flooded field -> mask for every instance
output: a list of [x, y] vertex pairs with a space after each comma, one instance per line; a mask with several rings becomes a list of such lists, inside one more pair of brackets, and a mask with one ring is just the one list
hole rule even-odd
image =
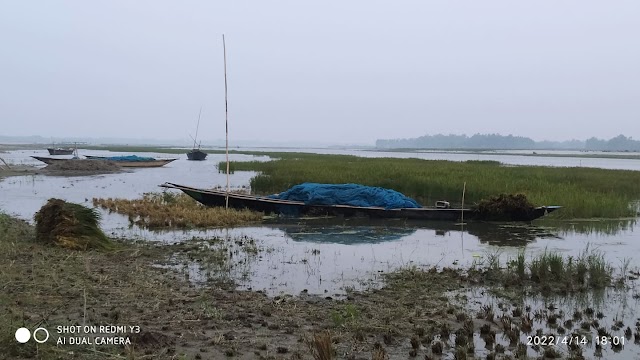
[[[222, 268], [202, 260], [175, 264], [196, 285], [219, 280], [221, 273], [237, 284], [240, 289], [260, 290], [271, 296], [306, 293], [342, 299], [350, 290], [364, 290], [381, 286], [381, 275], [406, 267], [429, 268], [434, 266], [468, 268], [497, 257], [504, 264], [524, 249], [528, 258], [549, 250], [569, 256], [578, 256], [587, 246], [602, 252], [618, 273], [638, 272], [640, 261], [635, 255], [640, 252], [640, 226], [636, 219], [597, 221], [537, 221], [532, 224], [503, 224], [471, 223], [462, 225], [443, 222], [371, 221], [360, 219], [271, 219], [259, 226], [224, 229], [154, 232], [131, 225], [126, 217], [101, 210], [103, 216], [102, 227], [106, 233], [116, 237], [171, 243], [181, 242], [195, 238], [225, 238], [239, 246], [228, 248], [229, 262]], [[480, 312], [490, 305], [496, 318], [512, 313], [517, 308], [534, 316], [538, 310], [537, 324], [533, 326], [532, 334], [558, 332], [555, 322], [564, 323], [571, 318], [573, 323], [562, 326], [566, 334], [581, 330], [590, 336], [586, 356], [620, 359], [636, 359], [640, 357], [640, 347], [633, 342], [640, 313], [640, 290], [636, 279], [629, 279], [629, 289], [554, 298], [525, 296], [507, 301], [482, 288], [451, 293], [451, 298], [473, 312]], [[211, 154], [205, 162], [189, 162], [180, 154], [180, 159], [162, 168], [133, 170], [124, 173], [72, 177], [39, 175], [17, 176], [0, 179], [0, 209], [31, 222], [35, 212], [52, 196], [90, 206], [93, 197], [139, 198], [143, 193], [162, 191], [157, 185], [168, 182], [206, 188], [224, 186], [227, 178], [214, 167], [225, 155]], [[590, 162], [587, 166], [598, 166], [600, 161], [615, 167], [640, 170], [637, 160], [588, 159], [523, 157], [532, 165], [550, 158], [554, 163], [542, 163], [551, 166], [579, 166], [572, 161]], [[595, 348], [593, 337], [604, 326], [610, 333], [625, 339], [624, 346]], [[29, 157], [37, 151], [13, 151], [2, 155], [5, 160], [22, 164], [37, 164]], [[233, 188], [246, 187], [254, 173], [236, 172], [230, 176]], [[475, 355], [485, 357], [485, 342], [476, 334]], [[269, 160], [265, 157], [231, 155], [232, 160]], [[507, 347], [506, 331], [498, 331], [499, 343]], [[498, 161], [519, 160], [517, 156], [496, 156]], [[535, 347], [528, 347], [528, 356], [540, 356]], [[173, 155], [149, 153], [145, 156], [169, 158]], [[89, 155], [125, 154], [87, 151]], [[519, 339], [526, 344], [528, 334], [522, 332]], [[474, 155], [449, 154], [468, 158], [475, 159]], [[577, 311], [581, 313], [580, 318], [572, 319]], [[247, 250], [246, 242], [257, 251]], [[629, 326], [632, 336], [624, 332]], [[388, 156], [401, 156], [397, 152]]]

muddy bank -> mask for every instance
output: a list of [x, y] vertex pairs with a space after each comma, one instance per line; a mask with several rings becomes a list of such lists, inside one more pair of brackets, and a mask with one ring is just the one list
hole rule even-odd
[[[181, 259], [203, 259], [204, 254], [209, 258], [217, 252], [202, 252], [206, 246], [202, 242], [160, 246], [119, 241], [119, 250], [106, 252], [90, 251], [72, 251], [33, 242], [33, 228], [23, 223], [3, 217], [0, 234], [0, 263], [8, 265], [0, 275], [2, 290], [0, 297], [1, 314], [0, 352], [15, 359], [35, 357], [36, 348], [32, 341], [21, 346], [13, 338], [15, 329], [20, 326], [31, 328], [43, 326], [50, 330], [52, 339], [37, 350], [41, 359], [67, 359], [71, 350], [78, 359], [106, 358], [103, 353], [159, 359], [215, 359], [229, 357], [244, 359], [306, 359], [309, 352], [305, 339], [317, 332], [330, 330], [337, 358], [370, 358], [375, 348], [383, 348], [392, 358], [408, 356], [418, 340], [421, 357], [430, 351], [431, 335], [445, 325], [453, 331], [463, 326], [464, 321], [449, 303], [443, 292], [464, 286], [462, 278], [455, 272], [409, 272], [390, 278], [388, 286], [381, 290], [365, 293], [354, 293], [341, 300], [301, 294], [297, 297], [287, 296], [271, 298], [259, 292], [233, 290], [233, 284], [222, 281], [195, 287], [176, 266], [158, 266], [179, 264]], [[140, 334], [130, 334], [131, 345], [109, 346], [53, 346], [58, 338], [67, 336], [55, 332], [56, 327], [85, 324], [140, 326]], [[212, 240], [224, 244], [224, 238]]]

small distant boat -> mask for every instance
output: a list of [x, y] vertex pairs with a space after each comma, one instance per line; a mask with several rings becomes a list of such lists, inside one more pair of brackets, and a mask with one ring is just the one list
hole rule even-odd
[[199, 161], [205, 160], [207, 156], [207, 153], [203, 152], [200, 148], [200, 144], [198, 142], [198, 146], [196, 149], [197, 137], [199, 128], [199, 124], [201, 115], [202, 108], [200, 108], [197, 125], [195, 137], [191, 138], [194, 140], [193, 149], [187, 153], [187, 156], [188, 160], [192, 160]]
[[198, 148], [196, 150], [194, 147], [194, 149], [188, 152], [187, 155], [188, 160], [193, 160], [200, 161], [205, 160], [208, 154], [204, 152]]
[[73, 154], [74, 150], [74, 148], [47, 148], [48, 151], [50, 155], [69, 155]]
[[116, 163], [122, 167], [149, 167], [161, 167], [178, 159], [175, 158], [169, 159], [159, 159], [143, 157], [139, 157], [135, 155], [127, 156], [118, 156], [110, 157], [96, 156], [92, 156], [86, 155], [85, 158], [93, 160], [101, 160], [112, 161]]

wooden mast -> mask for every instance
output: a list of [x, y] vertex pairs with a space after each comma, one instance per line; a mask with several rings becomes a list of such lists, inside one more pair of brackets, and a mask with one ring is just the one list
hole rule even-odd
[[222, 35], [223, 45], [224, 69], [224, 78], [225, 100], [225, 120], [226, 142], [226, 187], [225, 206], [228, 210], [229, 190], [229, 163], [228, 140], [228, 111], [227, 88], [227, 76], [226, 47], [224, 34]]
[[196, 131], [195, 136], [195, 138], [193, 138], [194, 142], [193, 148], [195, 151], [196, 145], [198, 132], [199, 128], [199, 124], [201, 116], [202, 106], [201, 106], [199, 111], [199, 115], [198, 118]]

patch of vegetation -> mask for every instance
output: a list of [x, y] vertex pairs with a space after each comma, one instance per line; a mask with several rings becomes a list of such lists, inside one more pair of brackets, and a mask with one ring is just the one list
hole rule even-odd
[[541, 254], [534, 256], [527, 260], [524, 251], [520, 252], [515, 258], [508, 261], [505, 268], [496, 263], [495, 257], [491, 257], [490, 264], [484, 264], [480, 267], [485, 273], [486, 278], [490, 280], [497, 280], [507, 286], [530, 286], [543, 292], [555, 292], [570, 293], [602, 288], [623, 283], [626, 270], [622, 268], [622, 273], [619, 279], [614, 277], [615, 267], [606, 261], [602, 252], [586, 247], [578, 257], [564, 256], [556, 252], [546, 250]]
[[335, 358], [335, 351], [332, 344], [332, 336], [329, 331], [325, 331], [316, 333], [310, 338], [305, 339], [305, 342], [314, 360], [331, 360]]
[[99, 249], [112, 249], [114, 245], [106, 236], [99, 227], [100, 215], [95, 209], [88, 208], [82, 205], [67, 202], [60, 199], [51, 198], [34, 216], [36, 224], [36, 240], [44, 243], [48, 243], [67, 248], [76, 250]]
[[[331, 183], [354, 183], [393, 189], [415, 199], [425, 205], [433, 204], [438, 200], [448, 200], [453, 204], [460, 203], [462, 192], [462, 184], [466, 182], [465, 204], [477, 204], [482, 200], [502, 193], [526, 195], [531, 203], [539, 205], [562, 205], [562, 210], [550, 214], [551, 217], [568, 219], [581, 218], [617, 218], [635, 216], [638, 210], [629, 205], [640, 197], [640, 172], [636, 171], [583, 168], [572, 168], [525, 166], [499, 166], [493, 163], [477, 162], [458, 162], [434, 160], [381, 158], [370, 158], [342, 155], [329, 155], [298, 153], [262, 153], [279, 158], [273, 161], [230, 162], [230, 171], [256, 171], [261, 172], [250, 181], [252, 191], [257, 194], [270, 194], [282, 192], [294, 185], [306, 182]], [[226, 164], [222, 162], [218, 168], [224, 171]]]
[[263, 213], [247, 210], [226, 209], [219, 207], [206, 207], [200, 204], [187, 195], [181, 193], [164, 192], [160, 193], [145, 193], [141, 199], [115, 199], [111, 198], [103, 199], [93, 198], [93, 204], [107, 210], [128, 216], [131, 223], [152, 229], [165, 228], [225, 227], [260, 222], [263, 218]]
[[351, 304], [345, 304], [344, 308], [335, 310], [332, 312], [331, 317], [333, 322], [336, 327], [342, 327], [346, 325], [350, 324], [356, 321], [359, 317], [359, 312], [355, 305]]

